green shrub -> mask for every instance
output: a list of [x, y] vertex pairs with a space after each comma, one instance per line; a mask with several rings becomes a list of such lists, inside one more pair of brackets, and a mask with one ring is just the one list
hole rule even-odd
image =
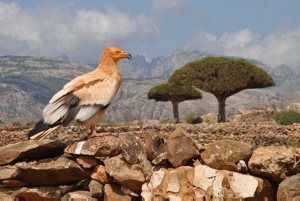
[[195, 124], [202, 123], [203, 121], [202, 117], [194, 114], [190, 114], [185, 117], [185, 121], [190, 124]]
[[285, 110], [275, 113], [275, 117], [274, 117], [276, 122], [281, 125], [287, 125], [295, 123], [300, 123], [300, 113], [297, 112], [292, 110]]

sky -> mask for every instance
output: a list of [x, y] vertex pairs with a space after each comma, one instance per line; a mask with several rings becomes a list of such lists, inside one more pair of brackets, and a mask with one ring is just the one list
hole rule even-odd
[[24, 55], [54, 57], [67, 55], [70, 60], [90, 63], [98, 60], [100, 50], [106, 46], [115, 46], [129, 52], [133, 55], [143, 55], [149, 60], [154, 57], [167, 56], [178, 50], [185, 50], [192, 51], [197, 50], [213, 54], [257, 59], [272, 67], [284, 64], [295, 68], [300, 69], [300, 0], [294, 0], [158, 0], [80, 0], [17, 0], [13, 1], [7, 0], [0, 0], [0, 56], [7, 55]]

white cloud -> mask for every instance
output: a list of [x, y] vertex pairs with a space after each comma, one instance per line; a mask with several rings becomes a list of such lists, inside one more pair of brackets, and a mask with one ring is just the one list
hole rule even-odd
[[58, 56], [66, 53], [72, 59], [80, 60], [95, 57], [102, 46], [127, 43], [153, 36], [158, 32], [158, 28], [152, 19], [141, 14], [135, 14], [133, 15], [125, 13], [110, 7], [103, 12], [96, 10], [79, 10], [74, 12], [68, 6], [60, 5], [51, 5], [45, 6], [34, 11], [29, 11], [25, 10], [15, 3], [6, 3], [0, 2], [0, 40], [1, 44], [0, 49], [0, 55], [10, 54], [21, 55], [54, 56]]
[[300, 67], [300, 59], [299, 55], [300, 49], [300, 27], [291, 30], [281, 31], [277, 33], [273, 33], [265, 37], [260, 36], [249, 29], [244, 29], [237, 32], [227, 33], [222, 34], [221, 36], [217, 36], [213, 34], [205, 33], [198, 33], [190, 40], [186, 46], [187, 49], [197, 49], [211, 53], [222, 55], [234, 56], [238, 56], [246, 58], [250, 58], [259, 60], [269, 65], [274, 67], [283, 64], [298, 68]]

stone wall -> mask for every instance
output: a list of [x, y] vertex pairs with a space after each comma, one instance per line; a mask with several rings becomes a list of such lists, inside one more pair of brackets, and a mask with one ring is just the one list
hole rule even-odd
[[166, 138], [158, 131], [149, 129], [144, 135], [143, 140], [132, 133], [125, 133], [116, 137], [108, 135], [75, 142], [67, 146], [60, 142], [46, 139], [41, 141], [27, 141], [6, 145], [0, 148], [0, 194], [1, 200], [45, 200], [49, 201], [62, 200], [74, 200], [79, 199], [92, 201], [97, 200], [113, 201], [126, 200], [184, 200], [231, 200], [236, 199], [241, 200], [245, 199], [249, 200], [295, 200], [300, 199], [300, 173], [300, 148], [281, 146], [263, 146], [254, 148], [248, 144], [239, 141], [227, 140], [216, 141], [206, 147], [200, 145], [192, 139], [187, 131], [178, 128]]

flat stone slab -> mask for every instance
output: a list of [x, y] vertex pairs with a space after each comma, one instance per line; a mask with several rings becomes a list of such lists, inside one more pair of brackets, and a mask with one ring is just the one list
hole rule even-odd
[[73, 154], [78, 155], [86, 155], [100, 157], [117, 155], [119, 152], [119, 139], [115, 137], [111, 136], [104, 136], [102, 137], [95, 137], [91, 138], [87, 139], [89, 140], [76, 142], [64, 149], [65, 153]]
[[33, 140], [32, 140], [11, 144], [1, 147], [0, 148], [0, 165], [3, 165], [22, 160], [27, 159], [38, 159], [42, 158], [53, 157], [62, 154], [65, 147], [65, 146], [62, 142], [47, 139], [39, 141]]
[[56, 201], [60, 201], [62, 196], [61, 193], [60, 189], [56, 187], [25, 187], [18, 189], [14, 189], [6, 188], [0, 189], [0, 200], [10, 201], [21, 200], [30, 200], [34, 201], [35, 200]]
[[90, 172], [81, 168], [76, 162], [71, 160], [67, 158], [62, 157], [57, 159], [49, 159], [46, 161], [35, 161], [27, 163], [25, 162], [21, 162], [14, 165], [16, 166], [5, 166], [0, 168], [0, 181], [9, 180], [17, 180], [25, 182], [33, 186], [51, 186], [66, 185], [74, 183], [79, 181], [83, 179], [89, 178]]

